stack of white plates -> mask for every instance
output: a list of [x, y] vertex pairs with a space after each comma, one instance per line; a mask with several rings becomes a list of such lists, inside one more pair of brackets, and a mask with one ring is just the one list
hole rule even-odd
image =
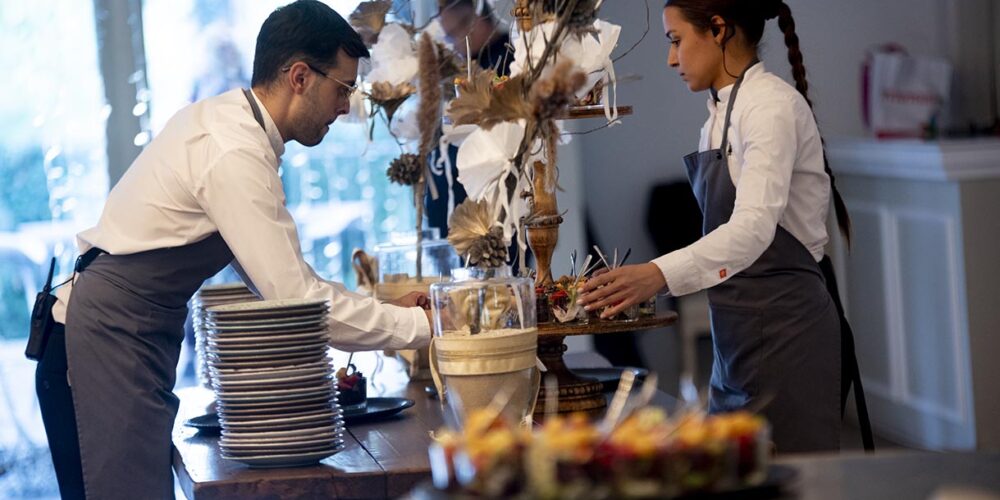
[[260, 299], [242, 283], [228, 283], [217, 285], [203, 285], [194, 296], [191, 302], [192, 320], [195, 337], [196, 369], [196, 374], [199, 384], [204, 387], [211, 387], [211, 382], [205, 350], [207, 339], [206, 309], [213, 306], [254, 301]]
[[206, 348], [222, 431], [220, 446], [223, 457], [257, 467], [283, 467], [312, 464], [341, 450], [344, 445], [343, 413], [336, 400], [338, 394], [330, 358], [327, 354], [327, 302], [314, 300], [276, 300], [218, 306], [207, 309], [208, 338]]

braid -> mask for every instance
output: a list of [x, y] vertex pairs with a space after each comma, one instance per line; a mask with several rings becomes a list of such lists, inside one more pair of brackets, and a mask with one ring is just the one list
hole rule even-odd
[[[788, 60], [791, 66], [796, 89], [803, 97], [812, 110], [813, 105], [808, 95], [808, 84], [802, 55], [799, 45], [799, 39], [795, 31], [795, 23], [790, 8], [782, 1], [778, 7], [778, 25], [784, 35], [785, 44], [788, 50]], [[835, 211], [839, 227], [849, 246], [851, 241], [851, 221], [845, 203], [836, 186], [834, 176], [825, 153], [825, 144], [823, 150], [824, 170], [830, 179]]]

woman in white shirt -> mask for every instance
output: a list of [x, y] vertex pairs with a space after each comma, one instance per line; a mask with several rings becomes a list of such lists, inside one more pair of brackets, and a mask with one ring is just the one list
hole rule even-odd
[[[779, 452], [839, 449], [840, 419], [847, 387], [841, 384], [842, 341], [845, 360], [853, 361], [853, 341], [841, 311], [824, 246], [828, 239], [826, 224], [831, 193], [842, 232], [849, 234], [850, 223], [844, 203], [836, 191], [807, 93], [807, 82], [790, 9], [780, 0], [667, 0], [662, 17], [669, 46], [668, 62], [694, 92], [710, 90], [709, 117], [702, 130], [699, 151], [684, 158], [693, 189], [704, 216], [704, 235], [698, 242], [644, 264], [622, 267], [595, 277], [585, 285], [581, 299], [589, 310], [607, 307], [603, 314], [609, 317], [665, 288], [676, 297], [708, 288], [715, 352], [709, 406], [712, 412], [746, 409], [763, 413], [773, 425], [773, 438]], [[776, 17], [784, 35], [796, 87], [765, 70], [756, 55], [766, 20]], [[856, 362], [843, 375], [847, 383], [854, 379]]]

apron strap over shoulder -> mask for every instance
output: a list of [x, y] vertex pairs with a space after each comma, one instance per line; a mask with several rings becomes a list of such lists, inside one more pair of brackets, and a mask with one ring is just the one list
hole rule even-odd
[[733, 90], [730, 94], [724, 122], [722, 139], [719, 150], [719, 158], [727, 154], [728, 138], [728, 133], [731, 122], [731, 116], [738, 91], [741, 86], [747, 72], [752, 67], [760, 61], [755, 57], [745, 69], [741, 73], [734, 84]]
[[242, 89], [242, 93], [243, 92], [251, 107], [252, 112], [256, 122], [257, 122], [266, 133], [266, 129], [261, 111], [249, 89]]

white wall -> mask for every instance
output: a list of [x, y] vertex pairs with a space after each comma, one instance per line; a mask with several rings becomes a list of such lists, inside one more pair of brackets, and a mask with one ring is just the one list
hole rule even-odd
[[[579, 138], [583, 164], [585, 199], [601, 243], [605, 246], [633, 247], [633, 262], [654, 257], [653, 248], [642, 223], [649, 186], [665, 180], [683, 180], [685, 176], [681, 157], [696, 148], [699, 130], [707, 115], [705, 107], [706, 93], [692, 94], [666, 64], [667, 46], [660, 21], [662, 2], [651, 0], [650, 31], [645, 40], [630, 54], [615, 65], [618, 76], [641, 75], [643, 80], [620, 85], [619, 104], [633, 104], [636, 115], [626, 118], [622, 125]], [[941, 18], [940, 0], [896, 0], [873, 2], [862, 0], [844, 0], [836, 2], [791, 0], [819, 123], [825, 136], [864, 136], [860, 110], [860, 66], [868, 48], [890, 41], [901, 43], [915, 54], [945, 55], [942, 28], [933, 20]], [[640, 0], [621, 0], [604, 4], [601, 17], [624, 26], [619, 53], [640, 36], [645, 26], [645, 13]], [[768, 23], [762, 55], [765, 66], [780, 76], [791, 79], [783, 40], [775, 22]], [[593, 124], [581, 122], [575, 125], [585, 128]]]

